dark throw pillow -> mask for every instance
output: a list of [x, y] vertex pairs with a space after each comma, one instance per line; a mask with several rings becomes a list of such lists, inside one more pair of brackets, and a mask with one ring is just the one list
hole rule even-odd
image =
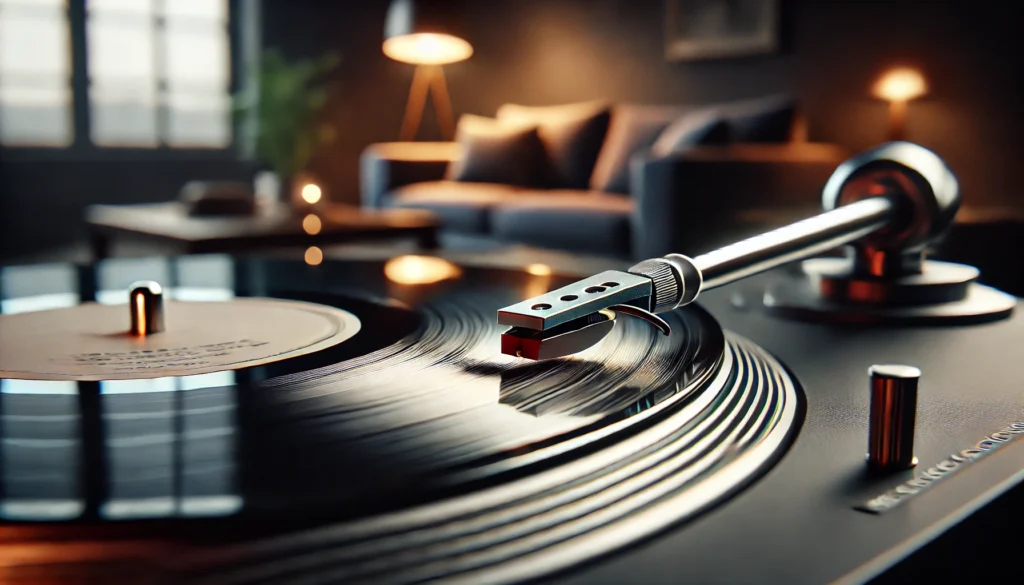
[[697, 146], [720, 146], [728, 144], [730, 140], [731, 131], [729, 123], [714, 109], [695, 111], [682, 116], [667, 126], [651, 147], [651, 153], [656, 156], [664, 156], [674, 152], [681, 152]]
[[547, 171], [545, 151], [536, 127], [511, 126], [502, 124], [495, 119], [466, 114], [460, 117], [455, 137], [461, 148], [461, 156], [448, 167], [447, 178], [454, 181], [496, 183], [528, 187], [542, 186]]
[[539, 107], [505, 104], [498, 109], [496, 117], [501, 123], [526, 127], [536, 127], [550, 162], [549, 186], [554, 188], [587, 189], [592, 172], [606, 134], [610, 118], [610, 108], [600, 101], [553, 106]]
[[769, 97], [733, 102], [719, 106], [719, 112], [729, 123], [732, 143], [781, 143], [790, 141], [796, 117], [796, 101], [788, 96], [769, 96]]
[[650, 148], [667, 126], [686, 112], [686, 108], [671, 106], [650, 106], [623, 105], [614, 107], [608, 131], [593, 171], [589, 185], [593, 190], [629, 194], [629, 168], [631, 156], [639, 152]]

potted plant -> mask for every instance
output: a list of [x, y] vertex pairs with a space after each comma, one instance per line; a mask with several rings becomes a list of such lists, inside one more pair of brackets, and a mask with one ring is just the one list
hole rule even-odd
[[304, 173], [318, 148], [333, 141], [336, 133], [334, 127], [321, 119], [321, 113], [330, 96], [330, 89], [326, 80], [327, 74], [337, 66], [338, 57], [332, 53], [316, 59], [307, 59], [288, 62], [276, 49], [265, 50], [254, 75], [256, 81], [252, 86], [234, 96], [234, 107], [241, 136], [252, 153], [263, 161], [277, 176], [280, 199], [294, 203], [299, 177]]

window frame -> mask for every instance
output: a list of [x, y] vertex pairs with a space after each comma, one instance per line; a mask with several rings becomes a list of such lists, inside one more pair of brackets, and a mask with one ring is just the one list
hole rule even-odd
[[[176, 147], [161, 143], [151, 146], [128, 146], [98, 145], [92, 141], [89, 90], [86, 0], [67, 0], [66, 6], [71, 58], [71, 98], [72, 142], [65, 146], [0, 145], [0, 157], [9, 162], [44, 160], [106, 161], [215, 160], [238, 160], [238, 126], [231, 120], [230, 142], [222, 147]], [[242, 87], [242, 64], [247, 61], [242, 54], [244, 49], [242, 23], [255, 20], [244, 18], [241, 12], [250, 8], [243, 6], [248, 0], [228, 0], [227, 28], [229, 57], [228, 84], [228, 96], [235, 94]]]

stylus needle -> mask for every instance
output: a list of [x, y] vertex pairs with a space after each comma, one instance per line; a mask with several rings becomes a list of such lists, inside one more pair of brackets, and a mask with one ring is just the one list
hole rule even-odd
[[625, 305], [616, 305], [545, 330], [539, 330], [523, 327], [512, 327], [501, 335], [501, 350], [503, 354], [535, 360], [544, 360], [567, 356], [580, 352], [598, 343], [613, 329], [617, 312], [637, 317], [650, 323], [667, 336], [671, 331], [670, 326], [663, 319], [636, 307]]

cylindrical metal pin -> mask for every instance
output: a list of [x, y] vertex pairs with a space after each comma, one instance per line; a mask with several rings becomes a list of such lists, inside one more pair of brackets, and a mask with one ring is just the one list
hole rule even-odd
[[871, 469], [879, 471], [890, 471], [907, 469], [917, 465], [917, 458], [913, 455], [916, 418], [918, 382], [922, 372], [917, 368], [905, 365], [874, 365], [869, 368], [871, 390], [870, 407], [868, 464]]
[[130, 334], [138, 336], [145, 336], [163, 331], [165, 327], [162, 288], [156, 281], [140, 281], [132, 284], [130, 288], [129, 299], [130, 321]]

